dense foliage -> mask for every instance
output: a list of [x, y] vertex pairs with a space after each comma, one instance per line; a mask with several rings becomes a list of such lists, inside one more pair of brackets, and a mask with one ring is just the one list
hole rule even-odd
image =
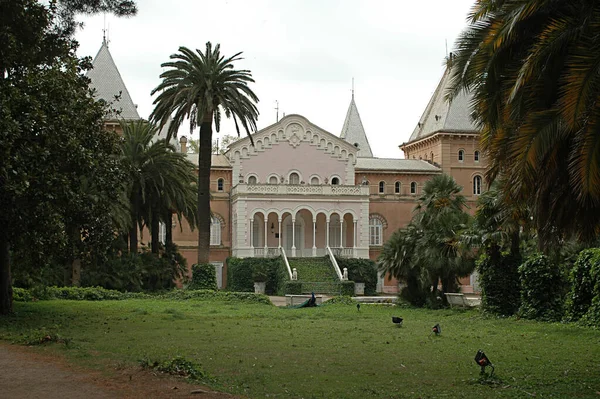
[[473, 114], [481, 130], [481, 142], [489, 163], [487, 177], [490, 181], [500, 176], [508, 181], [506, 195], [511, 201], [529, 205], [538, 231], [540, 249], [546, 251], [566, 237], [573, 235], [590, 242], [598, 233], [600, 224], [600, 142], [598, 132], [600, 128], [600, 109], [597, 103], [600, 93], [600, 75], [598, 71], [598, 47], [600, 43], [600, 3], [594, 0], [545, 1], [526, 0], [514, 1], [482, 0], [475, 3], [469, 18], [470, 24], [458, 39], [456, 56], [449, 59], [454, 88], [453, 96], [465, 89], [473, 94]]
[[594, 290], [600, 274], [600, 249], [596, 248], [581, 251], [571, 271], [570, 276], [571, 289], [567, 297], [565, 315], [567, 320], [574, 321], [579, 320], [589, 309], [592, 303], [594, 296]]
[[289, 279], [281, 257], [273, 258], [239, 258], [231, 257], [227, 259], [227, 288], [229, 291], [250, 292], [254, 292], [254, 277], [258, 277], [258, 280], [266, 282], [265, 292], [271, 295], [284, 292], [284, 283]]
[[192, 278], [190, 283], [187, 288], [193, 290], [200, 290], [205, 289], [212, 290], [216, 290], [217, 286], [215, 266], [211, 264], [196, 264], [192, 266]]
[[365, 295], [372, 295], [376, 294], [377, 282], [377, 266], [375, 262], [369, 259], [339, 258], [335, 258], [341, 270], [347, 267], [348, 273], [348, 280], [360, 283], [365, 283]]
[[564, 296], [565, 286], [560, 269], [557, 265], [551, 262], [549, 258], [541, 254], [534, 254], [526, 259], [524, 263], [519, 266], [519, 272], [521, 283], [521, 306], [518, 313], [524, 318], [541, 320], [556, 321], [561, 319], [563, 314]]
[[264, 304], [273, 306], [267, 295], [249, 293], [233, 292], [206, 290], [180, 290], [178, 289], [157, 294], [122, 292], [113, 290], [108, 290], [101, 287], [59, 287], [52, 286], [36, 288], [30, 290], [16, 287], [14, 289], [16, 301], [29, 302], [41, 300], [52, 300], [56, 299], [98, 301], [109, 300], [146, 299], [157, 299], [180, 300], [198, 299], [226, 301], [233, 302], [256, 303]]
[[442, 293], [438, 293], [438, 281], [442, 286], [442, 292], [457, 292], [457, 277], [470, 275], [474, 268], [474, 255], [468, 246], [463, 244], [461, 232], [467, 228], [470, 222], [470, 217], [465, 211], [465, 197], [460, 194], [462, 187], [458, 186], [452, 177], [443, 174], [426, 181], [413, 218], [408, 226], [394, 233], [384, 246], [378, 261], [380, 270], [388, 273], [407, 284], [401, 294], [404, 299], [417, 306], [425, 304], [437, 308], [440, 298], [445, 299]]
[[521, 290], [518, 270], [520, 258], [516, 258], [508, 254], [502, 254], [498, 253], [493, 257], [484, 252], [477, 261], [477, 267], [482, 298], [482, 308], [484, 311], [504, 316], [509, 316], [514, 314], [519, 310], [520, 304], [520, 294]]

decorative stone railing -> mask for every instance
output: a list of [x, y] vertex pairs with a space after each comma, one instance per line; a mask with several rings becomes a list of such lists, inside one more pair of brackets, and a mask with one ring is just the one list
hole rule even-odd
[[316, 195], [339, 196], [369, 196], [369, 187], [362, 185], [298, 185], [276, 184], [250, 184], [240, 183], [232, 189], [232, 195], [243, 194], [255, 194], [278, 195]]

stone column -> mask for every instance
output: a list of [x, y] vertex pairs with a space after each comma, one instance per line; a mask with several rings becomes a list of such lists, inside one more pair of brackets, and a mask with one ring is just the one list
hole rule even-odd
[[330, 223], [329, 218], [327, 218], [326, 223], [326, 247], [328, 247], [330, 246], [329, 233], [329, 227]]
[[344, 218], [340, 217], [340, 248], [343, 248], [343, 219]]
[[292, 253], [291, 256], [294, 257], [296, 256], [295, 237], [295, 218], [293, 218], [292, 221], [292, 245], [291, 249]]
[[254, 255], [254, 251], [253, 234], [253, 219], [250, 219], [249, 222], [250, 227], [249, 232], [250, 241], [249, 246], [251, 249], [253, 253], [253, 257]]
[[316, 257], [317, 248], [316, 247], [316, 219], [313, 219], [313, 239], [312, 256], [315, 257]]
[[281, 247], [281, 223], [282, 221], [279, 217], [278, 222], [278, 247]]
[[357, 258], [357, 253], [356, 249], [357, 247], [356, 243], [358, 235], [357, 232], [357, 227], [358, 223], [357, 220], [354, 220], [353, 223], [353, 257], [356, 258]]
[[268, 247], [267, 242], [268, 238], [267, 234], [268, 230], [268, 215], [264, 217], [264, 245], [265, 257], [267, 254]]

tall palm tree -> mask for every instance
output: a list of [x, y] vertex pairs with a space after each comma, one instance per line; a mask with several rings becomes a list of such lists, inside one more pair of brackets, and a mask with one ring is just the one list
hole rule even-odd
[[213, 123], [219, 132], [222, 115], [233, 118], [239, 137], [241, 124], [248, 135], [255, 130], [258, 111], [256, 104], [259, 100], [247, 84], [254, 81], [249, 70], [234, 70], [233, 63], [241, 59], [239, 53], [227, 58], [221, 55], [219, 43], [214, 47], [208, 41], [205, 52], [199, 50], [193, 51], [185, 47], [179, 47], [179, 53], [170, 56], [173, 61], [164, 63], [160, 66], [168, 69], [159, 76], [164, 80], [151, 92], [158, 95], [154, 102], [156, 106], [150, 118], [162, 128], [172, 119], [167, 132], [167, 140], [176, 135], [179, 128], [186, 118], [190, 120], [190, 132], [200, 126], [198, 174], [198, 263], [207, 263], [209, 259], [210, 239], [210, 179]]
[[157, 129], [152, 125], [144, 121], [122, 123], [123, 134], [122, 149], [122, 161], [125, 169], [128, 173], [128, 194], [130, 201], [130, 207], [132, 224], [129, 234], [130, 252], [137, 253], [138, 247], [138, 229], [142, 229], [146, 225], [150, 227], [152, 238], [152, 252], [158, 252], [159, 230], [159, 223], [169, 221], [165, 215], [174, 212], [180, 217], [185, 216], [193, 229], [196, 225], [195, 177], [193, 164], [186, 159], [184, 154], [175, 151], [174, 147], [167, 144], [165, 140], [152, 141], [156, 138]]
[[600, 225], [600, 107], [597, 100], [600, 96], [600, 3], [594, 0], [549, 1], [533, 0], [480, 0], [474, 6], [470, 15], [470, 24], [457, 41], [457, 52], [451, 60], [452, 82], [451, 98], [462, 90], [473, 91], [473, 114], [481, 129], [482, 146], [489, 156], [490, 163], [487, 178], [489, 182], [500, 176], [506, 179], [511, 202], [527, 202], [533, 211], [541, 249], [549, 249], [554, 239], [573, 234], [584, 240], [592, 240], [598, 233]]

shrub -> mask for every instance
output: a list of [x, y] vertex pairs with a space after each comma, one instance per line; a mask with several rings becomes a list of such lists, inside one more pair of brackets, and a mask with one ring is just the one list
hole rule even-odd
[[520, 260], [510, 255], [502, 255], [492, 258], [487, 253], [483, 253], [477, 261], [477, 269], [479, 273], [479, 280], [482, 292], [482, 310], [498, 315], [507, 316], [515, 314], [519, 310], [520, 302], [520, 282], [518, 269]]
[[356, 306], [358, 302], [354, 300], [351, 296], [345, 296], [339, 295], [341, 296], [336, 296], [323, 303], [323, 305], [352, 305]]
[[287, 295], [300, 295], [302, 292], [302, 283], [298, 281], [286, 281], [284, 285], [284, 293]]
[[340, 282], [340, 295], [343, 296], [353, 296], [355, 291], [355, 282], [353, 281], [344, 281]]
[[595, 248], [581, 251], [575, 262], [570, 274], [570, 280], [571, 286], [566, 303], [566, 319], [570, 321], [577, 321], [587, 312], [592, 304], [594, 296], [594, 289], [598, 280], [598, 272], [600, 272], [600, 249]]
[[342, 272], [344, 268], [348, 268], [348, 278], [352, 281], [361, 283], [365, 283], [365, 295], [372, 295], [376, 294], [377, 282], [377, 267], [375, 262], [369, 259], [357, 259], [335, 258]]
[[194, 264], [192, 268], [192, 280], [187, 288], [193, 290], [200, 290], [204, 289], [213, 290], [217, 290], [217, 284], [216, 277], [215, 266], [210, 264]]
[[227, 259], [227, 289], [231, 291], [244, 292], [254, 292], [254, 277], [262, 279], [266, 282], [266, 294], [276, 294], [284, 291], [284, 283], [288, 277], [281, 257], [275, 258], [237, 258], [231, 257]]
[[519, 273], [521, 280], [521, 306], [519, 312], [522, 317], [532, 319], [555, 321], [560, 319], [562, 315], [563, 305], [563, 290], [564, 286], [562, 276], [558, 267], [554, 264], [544, 255], [538, 254], [534, 254], [527, 259], [519, 268]]

